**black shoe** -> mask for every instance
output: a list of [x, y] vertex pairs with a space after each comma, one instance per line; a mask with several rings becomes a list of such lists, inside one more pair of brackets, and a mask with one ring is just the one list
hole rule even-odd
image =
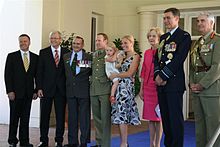
[[65, 144], [64, 147], [78, 147], [78, 145], [76, 144]]
[[79, 147], [87, 147], [87, 144], [82, 143]]
[[90, 146], [93, 147], [101, 147], [101, 145], [93, 145], [95, 146]]
[[33, 144], [28, 143], [26, 144], [20, 144], [20, 147], [33, 147]]
[[56, 142], [55, 145], [55, 147], [63, 147], [61, 142]]
[[11, 143], [10, 142], [9, 147], [16, 147], [17, 144], [15, 143]]
[[44, 142], [40, 142], [37, 147], [48, 147], [48, 144]]

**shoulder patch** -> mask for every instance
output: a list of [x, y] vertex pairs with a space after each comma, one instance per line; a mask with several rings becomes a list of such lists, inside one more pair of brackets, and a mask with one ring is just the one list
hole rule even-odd
[[190, 34], [186, 32], [185, 31], [184, 35], [187, 36]]

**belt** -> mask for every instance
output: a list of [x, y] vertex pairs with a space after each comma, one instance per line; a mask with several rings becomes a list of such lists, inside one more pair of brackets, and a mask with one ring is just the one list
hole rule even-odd
[[196, 66], [195, 68], [195, 72], [206, 72], [212, 67], [210, 66]]

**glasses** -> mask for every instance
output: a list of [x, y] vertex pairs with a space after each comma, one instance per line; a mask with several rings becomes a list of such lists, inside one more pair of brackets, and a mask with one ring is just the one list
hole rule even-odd
[[56, 38], [52, 37], [49, 39], [53, 40], [57, 40], [62, 38]]

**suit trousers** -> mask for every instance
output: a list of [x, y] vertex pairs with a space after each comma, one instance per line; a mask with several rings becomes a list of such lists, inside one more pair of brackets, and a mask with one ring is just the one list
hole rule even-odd
[[158, 97], [161, 115], [162, 116], [162, 120], [163, 128], [165, 136], [164, 145], [167, 147], [183, 147], [184, 135], [184, 122], [182, 110], [183, 106], [183, 92], [158, 92]]
[[60, 95], [61, 94], [56, 94], [53, 98], [51, 97], [47, 97], [41, 98], [40, 103], [40, 108], [41, 110], [40, 115], [40, 141], [43, 142], [48, 143], [48, 138], [49, 124], [51, 111], [53, 102], [54, 102], [55, 113], [56, 121], [56, 129], [55, 138], [55, 142], [63, 142], [63, 137], [65, 126], [65, 114], [66, 98]]
[[[205, 147], [220, 124], [220, 96], [195, 96], [197, 95], [193, 96], [193, 106], [195, 119], [196, 133], [196, 146], [199, 147]], [[213, 147], [219, 147], [220, 145], [220, 138], [219, 136], [216, 142]]]
[[81, 144], [85, 144], [90, 142], [91, 126], [91, 114], [90, 99], [88, 98], [81, 98], [73, 97], [69, 97], [67, 98], [68, 110], [68, 143], [71, 144], [79, 144], [78, 138], [78, 134], [79, 126], [80, 124], [80, 131], [81, 133], [80, 138], [80, 142]]
[[109, 94], [105, 94], [107, 95], [103, 95], [91, 96], [91, 100], [93, 116], [95, 126], [96, 130], [96, 143], [97, 145], [101, 145], [103, 147], [111, 147], [111, 111], [111, 107], [108, 97], [109, 99]]
[[9, 101], [10, 107], [10, 118], [9, 131], [9, 135], [8, 142], [9, 144], [13, 143], [17, 144], [18, 142], [17, 135], [18, 123], [19, 125], [19, 139], [21, 144], [25, 144], [29, 143], [29, 127], [30, 113], [32, 101], [32, 98], [28, 98], [20, 99], [15, 98], [15, 100], [13, 101]]

